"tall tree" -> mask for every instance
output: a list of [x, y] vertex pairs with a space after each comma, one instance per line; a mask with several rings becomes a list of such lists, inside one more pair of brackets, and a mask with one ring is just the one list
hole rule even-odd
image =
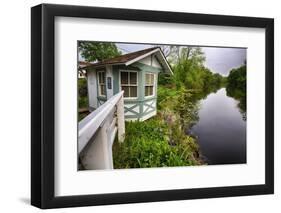
[[111, 58], [121, 55], [121, 52], [120, 52], [115, 44], [110, 42], [100, 42], [84, 41], [80, 41], [78, 44], [78, 49], [81, 55], [86, 61], [90, 62], [90, 61], [94, 62], [96, 61], [100, 61]]
[[155, 47], [159, 47], [162, 51], [170, 64], [173, 65], [177, 62], [180, 56], [180, 52], [182, 48], [181, 46], [177, 45], [154, 45]]
[[203, 70], [205, 58], [204, 54], [200, 48], [188, 47], [184, 47], [179, 49], [179, 51], [175, 53], [175, 59], [174, 59], [176, 62], [174, 67], [174, 79], [177, 86], [183, 86], [187, 88], [198, 89], [202, 88], [203, 86], [202, 70]]
[[212, 73], [209, 69], [205, 67], [204, 63], [205, 61], [205, 57], [204, 53], [200, 47], [196, 47], [186, 46], [187, 47], [182, 47], [176, 51], [172, 54], [174, 62], [173, 67], [174, 74], [173, 79], [177, 87], [184, 87], [190, 89], [202, 90], [206, 92], [215, 90], [223, 86], [226, 80], [227, 79], [217, 73]]

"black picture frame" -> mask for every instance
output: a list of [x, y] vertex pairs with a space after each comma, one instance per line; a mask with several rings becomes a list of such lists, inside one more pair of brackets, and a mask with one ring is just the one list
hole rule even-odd
[[[43, 209], [50, 208], [69, 207], [127, 203], [162, 201], [204, 198], [215, 198], [219, 197], [270, 194], [274, 193], [274, 82], [274, 20], [269, 18], [263, 18], [217, 15], [140, 10], [106, 8], [98, 7], [75, 6], [42, 4], [31, 8], [31, 204]], [[156, 22], [208, 25], [245, 27], [256, 28], [264, 28], [266, 33], [265, 64], [266, 105], [265, 112], [266, 116], [265, 155], [265, 184], [257, 185], [236, 186], [207, 188], [152, 191], [108, 194], [61, 196], [57, 198], [54, 194], [55, 184], [54, 180], [55, 174], [54, 168], [55, 118], [55, 114], [54, 61], [55, 52], [54, 41], [54, 19], [59, 16], [69, 17], [92, 18]]]

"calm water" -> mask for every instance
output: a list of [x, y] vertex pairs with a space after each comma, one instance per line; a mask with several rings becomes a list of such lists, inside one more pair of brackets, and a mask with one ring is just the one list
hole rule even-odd
[[198, 136], [198, 141], [200, 148], [205, 160], [209, 164], [229, 164], [246, 163], [246, 121], [242, 120], [242, 115], [237, 107], [238, 101], [226, 95], [226, 90], [223, 88], [214, 93], [208, 95], [205, 99], [200, 101], [199, 120], [191, 129], [194, 135]]

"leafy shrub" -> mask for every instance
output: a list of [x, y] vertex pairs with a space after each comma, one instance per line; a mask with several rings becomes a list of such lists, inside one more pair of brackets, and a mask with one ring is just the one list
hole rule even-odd
[[181, 121], [181, 124], [184, 129], [189, 129], [193, 124], [197, 122], [199, 118], [198, 113], [199, 106], [197, 101], [193, 99], [194, 94], [184, 89], [183, 88], [175, 104], [174, 108], [176, 112], [177, 112], [179, 116], [179, 120]]
[[165, 85], [165, 86], [169, 85], [173, 83], [173, 80], [171, 74], [167, 74], [167, 73], [160, 72], [158, 76], [158, 85]]
[[87, 91], [87, 82], [86, 78], [80, 78], [82, 79], [78, 79], [78, 89], [79, 97], [86, 97], [88, 92]]
[[173, 87], [169, 88], [162, 86], [159, 85], [157, 91], [157, 109], [161, 110], [161, 109], [165, 108], [169, 108], [171, 106], [168, 106], [170, 102], [168, 101], [172, 101], [172, 102], [177, 99], [177, 96], [179, 92], [180, 91]]
[[[193, 138], [180, 133], [177, 136], [174, 131], [170, 132], [167, 124], [165, 124], [161, 118], [157, 117], [143, 122], [126, 122], [126, 132], [125, 141], [122, 143], [115, 142], [113, 148], [114, 168], [139, 168], [162, 167], [196, 165], [200, 164], [194, 155], [195, 152], [198, 148]], [[170, 140], [176, 141], [176, 144], [170, 145]], [[174, 137], [182, 137], [177, 139], [171, 139]]]
[[88, 107], [88, 102], [87, 81], [84, 77], [83, 79], [78, 79], [78, 99], [79, 97], [78, 103], [78, 107], [80, 108], [84, 108]]
[[82, 108], [87, 108], [88, 106], [88, 97], [86, 96], [87, 97], [83, 97], [79, 96], [78, 104], [79, 106], [77, 107]]

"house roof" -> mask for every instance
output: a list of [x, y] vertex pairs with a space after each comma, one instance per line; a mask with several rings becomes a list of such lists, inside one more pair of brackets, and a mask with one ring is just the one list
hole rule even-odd
[[165, 71], [172, 73], [171, 67], [170, 66], [168, 62], [163, 53], [159, 47], [153, 47], [151, 48], [150, 48], [134, 52], [115, 57], [116, 58], [107, 59], [100, 62], [94, 63], [87, 63], [89, 64], [84, 67], [98, 67], [108, 65], [120, 64], [124, 64], [127, 66], [148, 56], [154, 53], [157, 58]]
[[78, 69], [83, 69], [87, 67], [92, 65], [93, 63], [88, 62], [84, 61], [79, 61], [78, 65]]

